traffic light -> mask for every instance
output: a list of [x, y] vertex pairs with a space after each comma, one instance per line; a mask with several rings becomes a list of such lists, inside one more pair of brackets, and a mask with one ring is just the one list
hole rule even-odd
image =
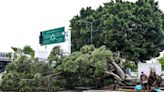
[[39, 44], [42, 45], [42, 32], [40, 32], [39, 40]]

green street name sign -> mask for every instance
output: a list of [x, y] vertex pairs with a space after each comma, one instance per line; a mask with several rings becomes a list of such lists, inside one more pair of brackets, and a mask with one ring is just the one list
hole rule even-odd
[[63, 27], [59, 28], [58, 28], [45, 31], [41, 32], [41, 45], [46, 45], [51, 44], [64, 42], [65, 40], [65, 30], [64, 32], [65, 28]]

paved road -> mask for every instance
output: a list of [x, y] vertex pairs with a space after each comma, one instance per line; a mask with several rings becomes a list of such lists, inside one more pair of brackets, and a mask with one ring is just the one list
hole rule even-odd
[[73, 90], [69, 90], [67, 91], [57, 91], [60, 92], [126, 92], [124, 91], [114, 91], [102, 90], [82, 90], [84, 91], [80, 90], [75, 90], [77, 91]]
[[85, 92], [124, 92], [122, 91], [114, 91], [102, 90], [89, 90], [87, 91], [82, 91]]

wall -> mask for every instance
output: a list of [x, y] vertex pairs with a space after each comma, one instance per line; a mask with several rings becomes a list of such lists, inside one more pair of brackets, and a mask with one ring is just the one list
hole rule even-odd
[[161, 75], [162, 71], [161, 64], [159, 63], [138, 63], [138, 78], [140, 78], [140, 75], [142, 71], [148, 76], [149, 76], [151, 66], [152, 68], [155, 67], [156, 71], [156, 73], [159, 75]]

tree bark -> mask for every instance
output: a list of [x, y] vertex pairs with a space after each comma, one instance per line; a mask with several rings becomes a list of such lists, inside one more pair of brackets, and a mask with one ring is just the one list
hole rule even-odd
[[114, 78], [120, 82], [124, 80], [117, 75], [112, 72], [106, 71], [106, 75], [107, 74], [114, 76]]
[[112, 62], [111, 61], [112, 64], [116, 69], [118, 75], [121, 79], [125, 79], [125, 75], [124, 71], [120, 68], [114, 60], [115, 59], [111, 58]]

